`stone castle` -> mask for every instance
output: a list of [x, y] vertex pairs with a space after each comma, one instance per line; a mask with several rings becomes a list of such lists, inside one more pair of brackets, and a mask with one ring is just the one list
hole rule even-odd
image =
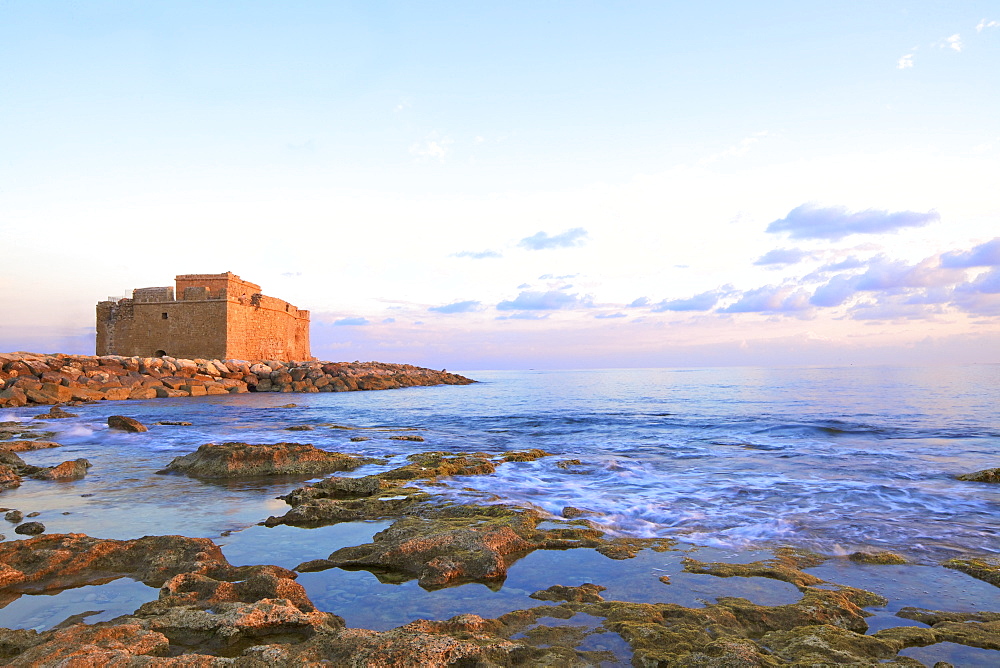
[[186, 274], [176, 276], [176, 296], [174, 287], [135, 288], [132, 298], [111, 299], [97, 303], [97, 355], [117, 355], [137, 357], [170, 357], [192, 359], [225, 359], [299, 361], [311, 359], [309, 335], [310, 314], [284, 301], [261, 294], [260, 287], [230, 272], [219, 274]]

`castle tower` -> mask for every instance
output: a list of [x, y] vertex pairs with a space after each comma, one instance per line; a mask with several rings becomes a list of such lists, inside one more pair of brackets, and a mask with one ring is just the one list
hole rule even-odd
[[220, 274], [188, 274], [176, 276], [175, 287], [135, 288], [132, 298], [112, 299], [97, 303], [97, 355], [113, 354], [146, 357], [167, 355], [182, 358], [228, 359], [298, 361], [310, 359], [309, 327], [310, 313], [281, 300], [263, 295], [260, 286], [249, 282], [230, 272]]

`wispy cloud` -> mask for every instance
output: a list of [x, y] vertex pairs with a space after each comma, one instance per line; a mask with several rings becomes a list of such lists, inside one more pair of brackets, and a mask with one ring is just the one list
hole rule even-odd
[[557, 235], [551, 236], [545, 232], [541, 231], [529, 237], [523, 239], [517, 244], [521, 247], [533, 250], [539, 250], [578, 246], [582, 244], [587, 236], [587, 231], [583, 228], [577, 227]]
[[725, 158], [742, 157], [746, 155], [756, 143], [768, 135], [768, 131], [760, 131], [749, 137], [746, 137], [736, 144], [720, 152], [701, 159], [698, 164], [707, 165], [713, 163]]
[[335, 326], [364, 326], [369, 324], [369, 321], [363, 317], [355, 317], [353, 318], [345, 318], [337, 320], [332, 323]]
[[531, 312], [519, 312], [507, 315], [501, 315], [496, 317], [496, 320], [509, 320], [513, 319], [520, 320], [543, 320], [549, 317], [549, 313], [542, 314]]
[[767, 232], [774, 233], [787, 232], [791, 238], [806, 239], [822, 239], [837, 240], [853, 234], [876, 234], [892, 232], [905, 227], [920, 227], [940, 220], [939, 214], [935, 211], [923, 213], [909, 211], [891, 212], [871, 209], [859, 212], [850, 212], [844, 207], [820, 207], [813, 204], [803, 204], [790, 212], [785, 218], [774, 221], [767, 226]]
[[774, 249], [766, 253], [753, 263], [756, 265], [789, 265], [798, 263], [807, 258], [813, 256], [809, 252], [798, 249]]
[[615, 319], [628, 317], [626, 314], [618, 312], [615, 313], [605, 314], [604, 313], [600, 314], [596, 314], [594, 317], [598, 319]]
[[479, 310], [481, 302], [473, 300], [455, 302], [450, 304], [428, 308], [429, 311], [445, 314], [449, 314], [464, 313]]
[[450, 256], [455, 257], [477, 259], [502, 258], [502, 254], [500, 252], [493, 250], [486, 250], [482, 251], [462, 251], [454, 253]]
[[976, 31], [981, 33], [984, 29], [995, 28], [1000, 27], [1000, 21], [992, 20], [987, 21], [984, 17], [976, 26]]
[[656, 312], [673, 311], [681, 312], [692, 311], [710, 311], [727, 292], [720, 290], [714, 290], [699, 294], [687, 299], [664, 300], [653, 306], [652, 311]]
[[446, 137], [440, 138], [435, 137], [424, 141], [415, 143], [410, 146], [409, 152], [416, 157], [428, 159], [435, 159], [442, 162], [449, 151], [453, 140]]
[[914, 53], [911, 52], [900, 57], [897, 62], [897, 69], [906, 69], [913, 68], [914, 64]]
[[550, 290], [545, 292], [525, 290], [521, 292], [515, 299], [503, 301], [497, 304], [497, 310], [554, 310], [583, 307], [590, 307], [594, 304], [590, 296], [582, 296], [568, 293], [562, 290]]

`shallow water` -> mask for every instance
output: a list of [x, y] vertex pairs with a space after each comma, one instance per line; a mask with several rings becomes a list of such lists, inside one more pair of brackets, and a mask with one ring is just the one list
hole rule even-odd
[[[918, 563], [907, 567], [861, 567], [836, 561], [819, 568], [820, 578], [889, 594], [892, 607], [874, 611], [873, 626], [911, 623], [892, 616], [901, 605], [1000, 610], [995, 588], [934, 565], [955, 555], [996, 556], [1000, 551], [1000, 486], [956, 481], [954, 475], [1000, 465], [1000, 365], [917, 369], [890, 368], [619, 370], [566, 372], [464, 372], [482, 382], [472, 385], [333, 394], [258, 394], [93, 404], [70, 409], [80, 417], [44, 422], [63, 448], [21, 453], [26, 462], [45, 466], [84, 456], [94, 464], [85, 479], [67, 483], [32, 481], [0, 495], [0, 505], [37, 513], [49, 532], [80, 532], [111, 539], [170, 533], [214, 538], [234, 563], [273, 563], [287, 567], [327, 555], [339, 547], [367, 542], [385, 523], [362, 523], [314, 529], [255, 526], [266, 517], [288, 509], [276, 496], [303, 484], [303, 478], [217, 484], [155, 472], [206, 442], [308, 442], [325, 449], [389, 458], [387, 465], [366, 467], [348, 475], [361, 475], [400, 464], [414, 451], [487, 451], [541, 448], [556, 456], [500, 466], [496, 475], [455, 478], [444, 490], [455, 497], [530, 505], [557, 516], [565, 505], [588, 509], [591, 519], [622, 535], [673, 537], [699, 547], [695, 559], [743, 562], [768, 556], [747, 551], [789, 544], [835, 555], [866, 548], [894, 549]], [[344, 615], [350, 625], [383, 629], [421, 617], [443, 619], [465, 611], [491, 616], [544, 603], [527, 596], [553, 584], [595, 582], [607, 587], [605, 598], [701, 605], [725, 594], [773, 605], [798, 600], [798, 591], [786, 583], [753, 578], [721, 578], [680, 573], [681, 552], [642, 552], [635, 560], [611, 561], [592, 551], [534, 552], [512, 566], [507, 580], [498, 592], [473, 584], [427, 593], [413, 582], [387, 586], [368, 573], [336, 570], [301, 574], [299, 580], [319, 607]], [[107, 430], [106, 418], [125, 413], [151, 428], [136, 435]], [[0, 420], [30, 420], [41, 408], [0, 411]], [[424, 436], [423, 443], [388, 440], [400, 428]], [[159, 420], [188, 420], [192, 427], [154, 425]], [[296, 425], [312, 425], [313, 431], [286, 431]], [[57, 613], [37, 624], [58, 624]], [[15, 540], [13, 525], [0, 531]]]

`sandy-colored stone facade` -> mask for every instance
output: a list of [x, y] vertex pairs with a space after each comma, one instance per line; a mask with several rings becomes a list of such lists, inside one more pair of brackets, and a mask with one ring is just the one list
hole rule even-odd
[[133, 297], [99, 302], [97, 306], [97, 355], [117, 355], [143, 357], [169, 357], [195, 359], [307, 360], [311, 358], [309, 336], [310, 314], [282, 300], [262, 295], [260, 286], [249, 282], [230, 272], [220, 274], [186, 274], [176, 276], [176, 294], [174, 287], [154, 287], [133, 289]]

